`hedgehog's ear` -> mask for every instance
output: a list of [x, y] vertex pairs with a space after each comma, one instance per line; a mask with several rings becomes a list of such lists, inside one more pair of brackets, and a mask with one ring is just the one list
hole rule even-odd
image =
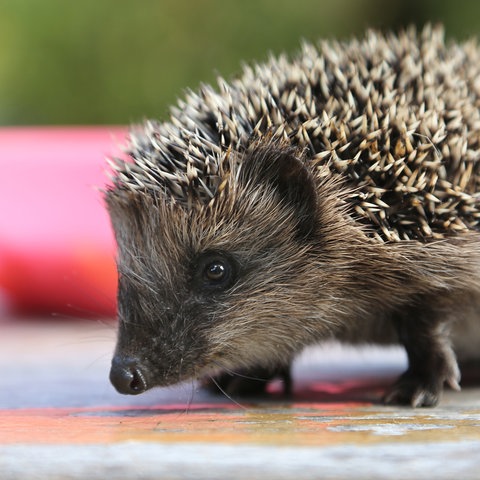
[[316, 218], [317, 197], [315, 181], [311, 172], [299, 157], [297, 150], [289, 146], [279, 145], [272, 142], [265, 145], [254, 145], [249, 148], [242, 163], [241, 178], [248, 183], [253, 184], [263, 183], [271, 185], [278, 193], [280, 198], [284, 203], [293, 207], [298, 221], [298, 232], [300, 237], [305, 238], [309, 236], [314, 229]]

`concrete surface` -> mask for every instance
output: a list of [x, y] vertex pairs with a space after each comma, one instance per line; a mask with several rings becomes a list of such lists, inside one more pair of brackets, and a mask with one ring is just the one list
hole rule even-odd
[[280, 385], [273, 385], [269, 397], [235, 401], [200, 390], [195, 384], [189, 383], [166, 389], [157, 389], [136, 397], [121, 396], [108, 384], [108, 371], [115, 333], [113, 325], [86, 321], [46, 323], [39, 320], [32, 322], [3, 322], [0, 326], [0, 480], [73, 479], [297, 479], [480, 479], [480, 387], [468, 383], [460, 393], [448, 391], [436, 409], [385, 408], [380, 402], [383, 391], [405, 366], [405, 357], [401, 349], [366, 348], [359, 351], [334, 345], [308, 350], [294, 367], [295, 391], [292, 399], [280, 396]]

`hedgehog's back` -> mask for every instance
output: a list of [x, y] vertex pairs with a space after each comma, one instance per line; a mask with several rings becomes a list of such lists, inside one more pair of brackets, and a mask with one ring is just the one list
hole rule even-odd
[[240, 152], [253, 141], [265, 135], [282, 138], [306, 150], [312, 168], [328, 168], [331, 175], [344, 175], [352, 185], [359, 187], [351, 198], [354, 210], [360, 219], [372, 228], [373, 236], [383, 241], [410, 239], [427, 240], [477, 228], [480, 215], [478, 189], [480, 169], [480, 53], [476, 43], [444, 45], [443, 30], [426, 27], [419, 36], [412, 29], [399, 35], [384, 36], [371, 31], [363, 40], [342, 43], [324, 42], [317, 48], [305, 44], [301, 53], [291, 61], [283, 56], [245, 69], [240, 78], [228, 83], [220, 78], [218, 90], [205, 86], [197, 93], [190, 92], [173, 112], [169, 123], [150, 122], [132, 134], [130, 148], [133, 164], [120, 166], [115, 188], [162, 192], [179, 204], [204, 203], [213, 200], [227, 170], [229, 151]]

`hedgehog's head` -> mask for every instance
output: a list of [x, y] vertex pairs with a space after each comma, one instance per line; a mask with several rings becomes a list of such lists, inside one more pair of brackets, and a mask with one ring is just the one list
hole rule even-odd
[[[112, 363], [111, 380], [119, 392], [135, 394], [157, 385], [166, 385], [223, 368], [236, 369], [286, 362], [290, 353], [304, 343], [309, 330], [293, 327], [290, 319], [309, 314], [313, 306], [310, 301], [312, 290], [321, 296], [311, 270], [312, 262], [319, 262], [318, 255], [312, 260], [312, 249], [317, 248], [319, 200], [316, 193], [315, 178], [296, 150], [276, 142], [254, 143], [243, 153], [229, 153], [228, 163], [217, 180], [208, 179], [217, 186], [208, 199], [203, 198], [189, 186], [185, 195], [173, 195], [175, 178], [157, 176], [158, 186], [142, 187], [148, 172], [132, 173], [132, 166], [123, 166], [106, 198], [118, 245], [119, 289], [118, 293], [119, 331], [116, 353]], [[197, 180], [197, 191], [206, 183], [205, 177]], [[202, 174], [196, 170], [192, 176], [198, 177]]]

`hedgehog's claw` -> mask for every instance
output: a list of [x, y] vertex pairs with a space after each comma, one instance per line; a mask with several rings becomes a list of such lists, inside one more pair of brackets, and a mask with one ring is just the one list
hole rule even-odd
[[383, 403], [391, 405], [409, 405], [414, 408], [419, 407], [432, 407], [438, 404], [443, 388], [443, 382], [436, 381], [432, 382], [425, 381], [424, 379], [417, 377], [414, 373], [407, 371], [401, 376], [387, 392], [383, 399]]
[[452, 368], [448, 369], [446, 375], [422, 375], [409, 369], [401, 376], [387, 392], [383, 398], [383, 403], [391, 405], [409, 405], [414, 408], [419, 407], [433, 407], [437, 405], [441, 397], [445, 383], [451, 388], [455, 390], [460, 390], [459, 382], [460, 378], [459, 370], [456, 365]]

